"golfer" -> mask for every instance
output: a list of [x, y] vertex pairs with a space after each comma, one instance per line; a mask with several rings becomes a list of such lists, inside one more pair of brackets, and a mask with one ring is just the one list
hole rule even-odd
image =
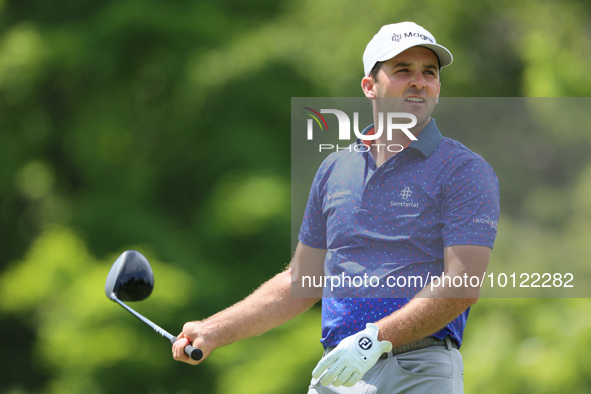
[[[380, 135], [376, 140], [359, 140], [353, 143], [368, 149], [341, 150], [328, 156], [319, 168], [312, 184], [296, 250], [289, 268], [268, 281], [242, 301], [204, 320], [186, 323], [173, 348], [173, 358], [196, 365], [182, 350], [189, 343], [203, 350], [204, 359], [216, 348], [269, 330], [295, 317], [322, 299], [322, 342], [324, 354], [313, 371], [308, 393], [463, 393], [463, 365], [460, 350], [469, 309], [479, 299], [479, 286], [459, 286], [457, 281], [443, 279], [482, 277], [486, 269], [496, 233], [499, 208], [498, 180], [492, 168], [479, 156], [457, 141], [442, 136], [431, 114], [440, 95], [440, 70], [452, 63], [452, 54], [425, 29], [409, 21], [382, 27], [368, 44], [363, 56], [365, 75], [360, 83], [364, 94], [372, 102], [374, 123], [363, 132], [367, 135]], [[350, 297], [326, 297], [296, 298], [291, 295], [292, 271], [321, 275], [379, 273], [378, 279], [415, 276], [438, 279], [436, 287], [425, 284], [413, 293], [395, 297], [359, 298], [348, 289]], [[380, 107], [391, 98], [398, 98], [397, 111], [413, 115], [417, 121], [410, 130], [417, 140], [404, 133], [392, 133], [390, 140], [375, 130], [380, 124]], [[393, 144], [405, 149], [391, 150], [382, 147]]]

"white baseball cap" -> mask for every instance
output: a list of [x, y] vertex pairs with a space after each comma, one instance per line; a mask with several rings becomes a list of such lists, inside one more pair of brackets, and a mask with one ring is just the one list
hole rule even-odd
[[376, 63], [388, 60], [394, 57], [407, 49], [416, 46], [426, 47], [434, 51], [439, 60], [440, 67], [446, 67], [452, 63], [453, 57], [450, 51], [441, 45], [437, 44], [434, 36], [422, 27], [412, 22], [402, 22], [383, 26], [368, 44], [363, 55], [363, 59], [365, 75], [368, 76]]

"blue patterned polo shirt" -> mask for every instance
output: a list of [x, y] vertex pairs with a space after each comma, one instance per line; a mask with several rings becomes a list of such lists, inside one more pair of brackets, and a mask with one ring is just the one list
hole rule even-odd
[[[439, 276], [443, 271], [443, 249], [451, 245], [480, 245], [492, 247], [495, 239], [500, 208], [498, 179], [492, 168], [484, 159], [453, 139], [441, 136], [434, 119], [419, 134], [417, 140], [378, 167], [362, 141], [358, 140], [346, 149], [330, 154], [319, 167], [312, 185], [299, 236], [299, 241], [308, 246], [327, 250], [324, 266], [325, 276], [343, 281], [335, 288], [336, 281], [326, 285], [322, 305], [322, 343], [324, 347], [336, 346], [342, 339], [365, 328], [366, 323], [378, 321], [405, 305], [434, 276]], [[441, 338], [450, 335], [461, 344], [469, 308], [434, 336]], [[405, 281], [411, 277], [415, 278], [414, 284]]]

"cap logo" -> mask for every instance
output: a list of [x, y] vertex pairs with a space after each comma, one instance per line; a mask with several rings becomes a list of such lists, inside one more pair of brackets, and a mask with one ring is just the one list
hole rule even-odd
[[401, 34], [397, 34], [395, 32], [392, 36], [392, 41], [394, 41], [398, 42], [402, 39], [402, 35]]
[[423, 34], [422, 34], [415, 32], [407, 32], [405, 33], [404, 34], [404, 38], [419, 38], [424, 41], [428, 41], [432, 43], [435, 43], [435, 41], [431, 38]]

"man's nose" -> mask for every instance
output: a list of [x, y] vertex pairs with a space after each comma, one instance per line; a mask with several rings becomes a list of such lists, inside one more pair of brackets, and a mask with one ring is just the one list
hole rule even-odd
[[419, 90], [423, 89], [426, 85], [426, 81], [422, 72], [421, 71], [417, 71], [413, 73], [413, 74], [409, 84], [413, 87]]

